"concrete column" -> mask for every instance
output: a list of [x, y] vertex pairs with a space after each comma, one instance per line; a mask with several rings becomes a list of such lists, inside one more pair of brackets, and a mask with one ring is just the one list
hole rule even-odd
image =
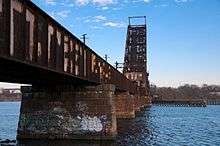
[[114, 85], [98, 85], [100, 86], [83, 87], [75, 89], [59, 91], [53, 90], [46, 90], [42, 91], [40, 90], [34, 91], [35, 89], [28, 87], [22, 87], [22, 99], [19, 122], [18, 126], [17, 139], [40, 139], [44, 138], [49, 139], [69, 139], [92, 140], [111, 140], [115, 138], [117, 133], [116, 121], [115, 108], [115, 104], [113, 100], [115, 88]]
[[135, 118], [134, 102], [134, 96], [129, 94], [130, 93], [124, 92], [126, 93], [118, 93], [115, 95], [116, 111], [116, 117], [119, 118]]

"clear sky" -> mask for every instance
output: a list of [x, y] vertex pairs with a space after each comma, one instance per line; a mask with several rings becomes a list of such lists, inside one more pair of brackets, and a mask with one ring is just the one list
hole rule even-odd
[[201, 85], [205, 83], [208, 84], [220, 84], [220, 0], [31, 0], [79, 38], [84, 32], [88, 34], [87, 44], [101, 56], [108, 54], [110, 58], [109, 61], [112, 65], [116, 60], [123, 63], [125, 40], [126, 36], [127, 18], [128, 16], [143, 15], [147, 16], [148, 36], [148, 63], [150, 75], [150, 82], [160, 86], [178, 86], [187, 83]]

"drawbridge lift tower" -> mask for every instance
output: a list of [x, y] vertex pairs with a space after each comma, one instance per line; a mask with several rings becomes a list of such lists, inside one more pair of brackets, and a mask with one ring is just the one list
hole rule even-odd
[[[147, 41], [146, 37], [147, 32], [146, 21], [146, 16], [137, 16], [133, 17], [129, 17], [129, 23], [127, 31], [127, 35], [125, 49], [124, 63], [123, 74], [129, 79], [137, 83], [137, 85], [143, 90], [140, 92], [146, 92], [142, 94], [148, 94], [149, 88], [149, 83], [148, 78], [149, 74], [147, 72]], [[132, 24], [133, 20], [134, 21], [136, 22], [137, 18], [139, 21], [140, 19], [144, 20], [143, 24], [136, 24], [138, 23]]]

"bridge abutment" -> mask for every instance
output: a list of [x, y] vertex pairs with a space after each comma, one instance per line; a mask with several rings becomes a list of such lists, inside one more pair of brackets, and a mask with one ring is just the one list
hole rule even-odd
[[22, 100], [19, 120], [17, 136], [18, 139], [69, 139], [92, 140], [110, 140], [114, 139], [117, 134], [116, 116], [114, 99], [115, 85], [100, 85], [98, 86], [90, 86], [67, 90], [63, 91], [43, 90], [37, 90], [33, 87], [22, 87]]

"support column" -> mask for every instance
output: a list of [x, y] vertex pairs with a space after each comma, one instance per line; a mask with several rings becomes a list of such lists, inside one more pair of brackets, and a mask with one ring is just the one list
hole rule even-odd
[[151, 107], [151, 101], [150, 97], [146, 95], [147, 96], [141, 96], [140, 99], [141, 105], [140, 103], [141, 108]]
[[142, 109], [146, 107], [150, 107], [151, 105], [151, 101], [149, 97], [150, 96], [135, 96], [134, 101], [134, 108], [135, 112], [140, 112], [141, 110]]
[[117, 133], [116, 120], [115, 109], [115, 105], [113, 99], [115, 89], [114, 85], [98, 85], [100, 86], [85, 87], [81, 87], [81, 88], [62, 91], [52, 90], [35, 90], [35, 88], [29, 87], [22, 87], [22, 100], [19, 120], [17, 138], [20, 139], [40, 139], [44, 138], [49, 139], [69, 139], [92, 140], [111, 140], [115, 138]]
[[124, 93], [119, 93], [115, 95], [116, 111], [116, 117], [119, 118], [135, 118], [134, 102], [134, 96], [129, 94], [130, 93], [126, 92]]
[[141, 104], [140, 100], [140, 96], [135, 96], [134, 101], [134, 108], [135, 112], [140, 112], [140, 102]]

